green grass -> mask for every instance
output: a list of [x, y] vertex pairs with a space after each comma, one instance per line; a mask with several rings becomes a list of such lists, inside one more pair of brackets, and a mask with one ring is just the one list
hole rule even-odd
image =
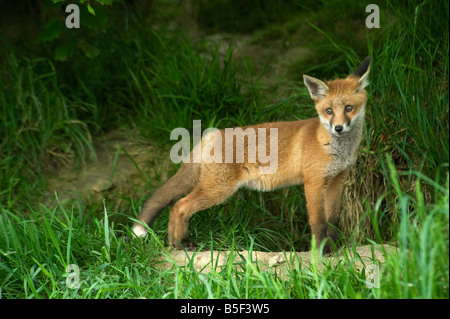
[[[158, 16], [154, 11], [143, 17], [145, 10], [117, 3], [112, 7], [94, 7], [100, 22], [92, 20], [76, 34], [63, 29], [60, 37], [50, 41], [34, 43], [13, 43], [1, 38], [0, 95], [0, 298], [395, 298], [449, 298], [449, 291], [449, 209], [448, 34], [448, 2], [387, 1], [379, 4], [382, 13], [380, 29], [368, 30], [361, 26], [365, 18], [365, 4], [357, 2], [344, 6], [338, 1], [328, 1], [325, 7], [306, 0], [294, 11], [275, 15], [260, 3], [258, 9], [263, 20], [254, 23], [254, 44], [266, 45], [277, 50], [288, 50], [287, 42], [309, 49], [311, 53], [293, 62], [291, 70], [277, 82], [295, 88], [291, 96], [261, 81], [270, 69], [270, 63], [261, 66], [232, 46], [214, 44], [207, 40], [193, 41], [181, 31], [164, 27], [182, 11], [166, 3], [167, 15]], [[46, 179], [60, 165], [75, 167], [95, 158], [92, 138], [118, 128], [135, 132], [165, 148], [169, 146], [169, 132], [176, 127], [191, 128], [193, 119], [202, 119], [203, 129], [212, 126], [221, 128], [275, 120], [291, 120], [314, 116], [312, 102], [300, 81], [303, 73], [326, 79], [348, 75], [367, 54], [373, 57], [364, 139], [358, 163], [352, 172], [343, 199], [342, 227], [350, 244], [389, 243], [398, 247], [398, 253], [389, 255], [381, 270], [380, 289], [368, 289], [365, 283], [366, 274], [356, 269], [352, 260], [319, 270], [316, 264], [291, 268], [285, 278], [261, 271], [251, 262], [213, 270], [208, 274], [197, 273], [194, 268], [162, 270], [158, 261], [167, 254], [167, 210], [158, 218], [149, 240], [133, 240], [128, 244], [114, 236], [116, 232], [129, 232], [129, 228], [152, 189], [148, 189], [137, 197], [116, 193], [102, 203], [58, 202], [56, 206], [43, 205]], [[294, 187], [266, 194], [242, 190], [224, 204], [195, 215], [190, 226], [191, 235], [204, 249], [276, 251], [307, 250], [311, 244], [303, 191]], [[213, 0], [199, 11], [199, 21], [204, 30], [230, 30], [247, 31], [250, 26], [221, 18], [233, 14], [234, 7], [216, 11]], [[68, 264], [80, 266], [81, 287], [73, 290], [66, 286]], [[61, 9], [34, 17], [43, 28], [51, 17], [61, 18]], [[65, 60], [54, 54], [59, 48], [72, 45]], [[280, 1], [279, 10], [292, 4]], [[149, 184], [162, 183], [156, 176]], [[226, 8], [226, 2], [218, 1], [217, 6]], [[154, 29], [143, 21], [154, 22]]]
[[[397, 212], [399, 216], [398, 252], [388, 255], [385, 263], [380, 270], [380, 288], [367, 288], [366, 275], [355, 268], [353, 259], [345, 260], [334, 266], [325, 261], [296, 267], [290, 267], [284, 278], [261, 270], [248, 259], [244, 263], [239, 259], [231, 259], [225, 268], [213, 268], [209, 274], [198, 273], [192, 266], [182, 269], [175, 264], [170, 269], [162, 270], [160, 262], [163, 256], [168, 256], [164, 243], [166, 237], [153, 231], [147, 241], [136, 239], [127, 244], [121, 239], [116, 237], [117, 225], [111, 222], [111, 217], [117, 213], [109, 211], [107, 205], [102, 216], [92, 218], [80, 210], [59, 205], [53, 210], [42, 207], [26, 216], [3, 209], [0, 215], [0, 261], [1, 298], [215, 298], [241, 299], [246, 298], [448, 298], [449, 290], [448, 244], [449, 218], [449, 191], [448, 182], [444, 188], [433, 183], [436, 190], [436, 204], [427, 206], [419, 190], [415, 198], [408, 197], [398, 186]], [[214, 234], [222, 233], [231, 227], [227, 240], [232, 250], [260, 250], [256, 243], [265, 240], [266, 234], [253, 225], [236, 229], [235, 220], [226, 220], [216, 228], [201, 228], [209, 231], [211, 248], [223, 250], [223, 243]], [[66, 266], [74, 263], [80, 267], [80, 287], [76, 289], [67, 288]], [[248, 239], [244, 245], [233, 233]], [[397, 172], [392, 167], [391, 172], [398, 184]], [[344, 254], [349, 254], [352, 248], [344, 248]]]
[[[430, 206], [425, 203], [420, 187], [420, 182], [417, 180], [416, 196], [412, 198], [401, 190], [396, 172], [392, 164], [390, 170], [394, 186], [398, 195], [397, 199], [399, 220], [399, 230], [397, 237], [399, 248], [398, 253], [390, 255], [384, 268], [386, 280], [382, 280], [380, 297], [387, 298], [435, 298], [439, 296], [448, 298], [448, 280], [449, 276], [448, 243], [449, 208], [448, 177], [445, 188], [429, 180], [436, 192], [436, 205]], [[383, 291], [383, 286], [390, 288]]]

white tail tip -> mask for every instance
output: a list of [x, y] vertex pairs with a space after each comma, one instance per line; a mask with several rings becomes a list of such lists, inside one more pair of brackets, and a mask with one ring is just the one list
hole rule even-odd
[[141, 237], [141, 238], [146, 236], [148, 232], [147, 228], [140, 224], [135, 224], [132, 229], [135, 237]]

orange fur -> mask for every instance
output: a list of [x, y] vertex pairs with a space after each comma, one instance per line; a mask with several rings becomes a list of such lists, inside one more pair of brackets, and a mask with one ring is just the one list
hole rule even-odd
[[[244, 127], [242, 129], [252, 128], [255, 132], [258, 141], [258, 129], [266, 129], [266, 151], [269, 151], [270, 138], [269, 129], [276, 127], [278, 135], [278, 164], [276, 172], [269, 174], [261, 174], [260, 168], [269, 164], [263, 164], [258, 160], [254, 163], [249, 163], [249, 137], [244, 138], [244, 160], [241, 164], [236, 161], [236, 151], [232, 163], [225, 163], [225, 145], [232, 142], [222, 129], [219, 136], [222, 149], [222, 162], [185, 163], [176, 174], [147, 201], [139, 216], [139, 220], [150, 225], [159, 213], [172, 201], [179, 200], [170, 209], [169, 232], [169, 243], [176, 247], [190, 249], [196, 246], [188, 241], [188, 229], [189, 219], [197, 212], [222, 203], [242, 187], [263, 191], [267, 191], [286, 186], [304, 184], [310, 226], [317, 242], [321, 243], [326, 238], [336, 239], [337, 235], [335, 228], [339, 220], [339, 206], [343, 185], [350, 167], [355, 163], [363, 129], [364, 110], [368, 95], [363, 88], [368, 85], [367, 78], [370, 66], [370, 58], [366, 58], [362, 65], [347, 78], [326, 82], [304, 75], [304, 81], [315, 104], [319, 117], [297, 121], [268, 123]], [[211, 151], [208, 147], [219, 141], [203, 139], [198, 147]], [[143, 226], [137, 223], [133, 228], [138, 235], [145, 234]], [[231, 137], [234, 151], [236, 149], [236, 137]], [[331, 246], [325, 246], [328, 251]]]

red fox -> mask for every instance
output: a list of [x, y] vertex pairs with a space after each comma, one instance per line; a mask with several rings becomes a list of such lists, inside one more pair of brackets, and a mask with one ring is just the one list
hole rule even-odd
[[[232, 145], [234, 152], [232, 157], [235, 161], [226, 160], [224, 155], [220, 157], [221, 161], [192, 160], [195, 147], [190, 154], [191, 161], [185, 162], [174, 176], [169, 179], [144, 205], [138, 217], [139, 223], [134, 223], [133, 232], [135, 236], [144, 237], [147, 233], [146, 223], [149, 227], [165, 207], [177, 200], [170, 210], [168, 232], [170, 245], [176, 248], [190, 250], [197, 246], [188, 239], [188, 227], [190, 218], [197, 212], [224, 202], [241, 187], [262, 191], [268, 191], [287, 186], [304, 184], [307, 203], [307, 208], [312, 234], [319, 246], [326, 238], [334, 240], [339, 236], [335, 229], [339, 221], [340, 201], [344, 182], [350, 168], [356, 161], [362, 136], [367, 94], [366, 89], [371, 60], [368, 56], [357, 69], [345, 79], [338, 79], [326, 82], [304, 74], [303, 79], [313, 101], [319, 117], [304, 120], [268, 123], [244, 127], [240, 130], [244, 132], [254, 131], [259, 143], [263, 132], [270, 132], [262, 137], [272, 143], [276, 131], [277, 155], [277, 168], [268, 173], [261, 172], [261, 167], [267, 167], [268, 163], [260, 160], [250, 160], [252, 152], [263, 152], [267, 150], [266, 145], [262, 148], [250, 145], [250, 134], [246, 134], [243, 148], [238, 148], [237, 135], [226, 136], [225, 129], [214, 135], [214, 146], [218, 146], [219, 150], [225, 150], [225, 145]], [[203, 154], [211, 152], [210, 133], [207, 138], [203, 137], [197, 148], [201, 148]], [[327, 242], [325, 248], [326, 253], [331, 251], [331, 245]]]

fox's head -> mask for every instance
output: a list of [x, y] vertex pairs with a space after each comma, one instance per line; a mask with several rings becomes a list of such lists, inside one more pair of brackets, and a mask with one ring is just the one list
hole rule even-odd
[[364, 108], [367, 100], [367, 94], [364, 88], [369, 84], [368, 77], [370, 68], [371, 58], [367, 57], [357, 69], [345, 79], [339, 79], [328, 82], [306, 75], [303, 75], [304, 82], [308, 89], [310, 96], [315, 102], [315, 106], [321, 122], [332, 136], [340, 136], [351, 131], [355, 126], [361, 128], [363, 121], [365, 112]]

